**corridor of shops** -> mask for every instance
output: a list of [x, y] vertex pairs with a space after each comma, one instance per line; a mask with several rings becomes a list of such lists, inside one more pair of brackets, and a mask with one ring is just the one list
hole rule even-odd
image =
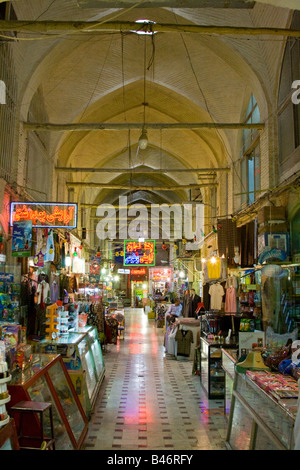
[[148, 320], [142, 308], [126, 309], [126, 332], [123, 340], [118, 340], [116, 345], [108, 345], [104, 354], [106, 373], [89, 426], [84, 446], [87, 450], [225, 450], [226, 423], [223, 400], [209, 400], [200, 383], [199, 376], [193, 374], [193, 360], [168, 358], [165, 353], [164, 342], [164, 330], [156, 327], [155, 320]]

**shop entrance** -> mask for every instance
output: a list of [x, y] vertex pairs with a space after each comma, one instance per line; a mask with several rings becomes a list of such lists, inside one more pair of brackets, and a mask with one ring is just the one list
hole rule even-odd
[[146, 281], [132, 281], [131, 284], [131, 292], [132, 306], [134, 307], [141, 308], [145, 306], [147, 300], [148, 294], [148, 282]]

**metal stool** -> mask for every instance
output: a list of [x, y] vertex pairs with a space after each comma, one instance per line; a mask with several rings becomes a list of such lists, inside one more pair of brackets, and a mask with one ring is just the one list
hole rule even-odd
[[[11, 407], [11, 410], [13, 413], [18, 412], [20, 415], [18, 430], [18, 437], [20, 445], [20, 449], [29, 449], [33, 450], [44, 449], [42, 450], [48, 449], [52, 446], [52, 450], [55, 450], [54, 428], [53, 426], [52, 403], [47, 402], [22, 401]], [[39, 414], [40, 422], [40, 436], [37, 437], [33, 436], [27, 436], [23, 435], [23, 417], [24, 413], [28, 414], [32, 413], [32, 414], [36, 413]], [[50, 424], [51, 430], [51, 438], [44, 437], [43, 420], [43, 413], [49, 409]], [[36, 441], [35, 444], [38, 443], [38, 447], [26, 445], [29, 440]]]

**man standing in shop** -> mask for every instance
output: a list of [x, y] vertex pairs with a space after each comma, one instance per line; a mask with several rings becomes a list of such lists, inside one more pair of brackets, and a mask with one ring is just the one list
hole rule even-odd
[[174, 303], [175, 304], [171, 304], [166, 313], [166, 316], [167, 324], [173, 323], [176, 319], [177, 318], [181, 316], [182, 308], [182, 307], [181, 303], [179, 299], [176, 299]]
[[190, 292], [190, 306], [189, 317], [193, 317], [193, 319], [196, 315], [196, 312], [198, 305], [201, 301], [201, 297], [200, 296], [196, 294], [195, 289], [191, 289]]

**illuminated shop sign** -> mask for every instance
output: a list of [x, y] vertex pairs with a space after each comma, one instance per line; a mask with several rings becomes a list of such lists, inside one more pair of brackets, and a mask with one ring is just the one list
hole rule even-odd
[[124, 240], [124, 265], [127, 266], [155, 266], [155, 240], [145, 240], [144, 242], [140, 242], [136, 240]]
[[156, 269], [152, 268], [150, 272], [150, 277], [154, 282], [163, 281], [170, 281], [172, 274], [172, 272], [170, 268], [166, 268]]
[[77, 204], [69, 203], [71, 204], [61, 203], [42, 203], [20, 202], [13, 202], [11, 204], [10, 223], [12, 227], [14, 222], [32, 221], [33, 227], [69, 228], [77, 228]]
[[138, 269], [131, 269], [131, 275], [145, 275], [146, 273], [146, 268], [142, 268]]
[[130, 269], [123, 269], [119, 268], [118, 270], [118, 274], [130, 274]]

